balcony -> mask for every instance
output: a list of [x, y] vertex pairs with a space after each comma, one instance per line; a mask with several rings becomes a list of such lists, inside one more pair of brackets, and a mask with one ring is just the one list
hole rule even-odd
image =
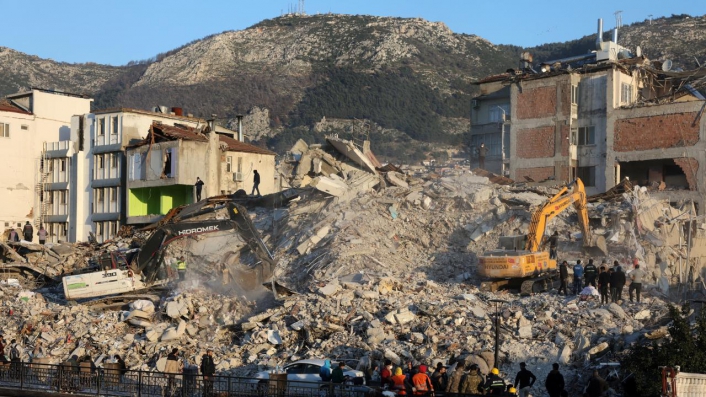
[[62, 158], [70, 156], [70, 152], [72, 141], [59, 141], [57, 142], [45, 142], [45, 157], [49, 159], [54, 158]]

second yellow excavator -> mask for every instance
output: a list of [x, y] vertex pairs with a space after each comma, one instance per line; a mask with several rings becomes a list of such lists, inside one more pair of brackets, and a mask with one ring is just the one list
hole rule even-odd
[[[581, 228], [584, 247], [598, 247], [603, 253], [607, 252], [604, 236], [595, 237], [591, 234], [586, 206], [587, 201], [583, 182], [579, 178], [575, 181], [564, 187], [555, 195], [533, 212], [527, 235], [501, 237], [502, 248], [484, 253], [479, 259], [479, 275], [487, 281], [481, 282], [481, 290], [494, 291], [503, 287], [519, 287], [523, 295], [545, 291], [558, 278], [557, 263], [556, 259], [550, 258], [549, 252], [541, 251], [545, 230], [549, 221], [573, 204], [576, 209]], [[573, 191], [569, 191], [573, 186]]]

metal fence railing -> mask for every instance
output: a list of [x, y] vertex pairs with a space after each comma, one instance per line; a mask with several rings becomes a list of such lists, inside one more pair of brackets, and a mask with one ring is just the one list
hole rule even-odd
[[271, 375], [271, 380], [223, 376], [214, 376], [209, 378], [187, 370], [180, 374], [98, 368], [92, 371], [90, 368], [61, 365], [22, 363], [18, 362], [0, 365], [0, 389], [7, 389], [43, 392], [70, 393], [77, 395], [152, 397], [150, 396], [197, 397], [255, 396], [260, 397], [272, 396], [283, 397], [365, 397], [375, 395], [373, 390], [365, 386], [302, 381], [289, 379], [284, 375]]

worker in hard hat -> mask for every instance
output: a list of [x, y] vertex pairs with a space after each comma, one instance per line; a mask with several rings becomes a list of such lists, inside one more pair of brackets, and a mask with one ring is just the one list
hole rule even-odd
[[180, 256], [177, 262], [177, 270], [179, 277], [180, 281], [184, 281], [185, 279], [186, 272], [187, 268], [186, 262], [184, 256]]
[[504, 395], [504, 396], [509, 397], [516, 397], [517, 395], [517, 391], [515, 387], [512, 386], [514, 385], [508, 385], [507, 390]]
[[490, 375], [487, 377], [486, 382], [484, 386], [484, 390], [486, 390], [489, 395], [495, 395], [502, 396], [506, 389], [506, 385], [503, 379], [499, 375], [499, 370], [496, 368], [492, 368]]
[[413, 386], [409, 381], [408, 383], [406, 376], [405, 376], [401, 367], [397, 367], [395, 370], [395, 375], [391, 377], [392, 385], [393, 383], [392, 390], [399, 396], [404, 396], [408, 395], [406, 390], [411, 390]]

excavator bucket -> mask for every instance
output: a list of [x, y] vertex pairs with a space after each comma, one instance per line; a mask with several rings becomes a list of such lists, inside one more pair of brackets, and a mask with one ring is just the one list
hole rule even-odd
[[592, 256], [598, 256], [596, 257], [604, 256], [608, 256], [608, 250], [606, 241], [604, 236], [593, 236], [588, 243], [584, 245], [584, 250]]

